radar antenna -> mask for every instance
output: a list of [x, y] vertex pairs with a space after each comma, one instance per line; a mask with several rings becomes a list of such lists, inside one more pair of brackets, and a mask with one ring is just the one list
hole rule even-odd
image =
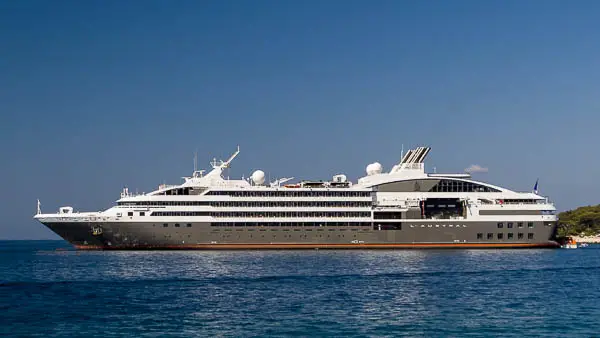
[[229, 168], [230, 164], [235, 157], [239, 154], [240, 150], [240, 148], [238, 144], [236, 152], [226, 161], [225, 162], [221, 160], [218, 163], [215, 157], [211, 163], [211, 165], [214, 169], [218, 169], [216, 168], [222, 169]]

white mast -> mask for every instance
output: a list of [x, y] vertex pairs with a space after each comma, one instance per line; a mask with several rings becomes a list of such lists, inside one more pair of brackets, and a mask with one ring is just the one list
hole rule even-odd
[[402, 169], [404, 158], [404, 146], [402, 143], [401, 148], [401, 160], [399, 164], [396, 167], [394, 171], [394, 172], [400, 170], [398, 169]]
[[196, 152], [194, 154], [194, 170], [192, 171], [196, 172], [197, 170], [197, 153], [198, 153], [196, 149]]

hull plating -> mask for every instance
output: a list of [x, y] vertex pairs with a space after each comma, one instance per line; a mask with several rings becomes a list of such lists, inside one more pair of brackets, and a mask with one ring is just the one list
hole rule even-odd
[[209, 223], [173, 224], [132, 222], [98, 223], [68, 222], [45, 223], [49, 228], [80, 250], [214, 250], [256, 249], [260, 250], [273, 249], [416, 249], [465, 248], [525, 248], [558, 247], [557, 243], [553, 240], [555, 227], [546, 226], [541, 222], [537, 223], [531, 228], [498, 229], [496, 222], [465, 222], [459, 226], [445, 223], [431, 225], [424, 222], [404, 222], [401, 230], [380, 230], [369, 227], [278, 227], [267, 228], [253, 227], [213, 227]]

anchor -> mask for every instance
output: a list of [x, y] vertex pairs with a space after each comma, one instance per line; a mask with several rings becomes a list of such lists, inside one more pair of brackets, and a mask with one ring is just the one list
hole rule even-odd
[[92, 235], [97, 236], [101, 235], [103, 232], [102, 228], [98, 226], [97, 227], [93, 227], [92, 230]]

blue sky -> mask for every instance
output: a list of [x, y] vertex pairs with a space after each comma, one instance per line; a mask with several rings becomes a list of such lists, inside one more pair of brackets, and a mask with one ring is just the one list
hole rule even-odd
[[161, 182], [177, 183], [192, 170], [193, 151], [198, 151], [199, 165], [206, 168], [211, 157], [228, 157], [239, 143], [242, 151], [231, 168], [231, 176], [249, 175], [254, 169], [263, 169], [270, 177], [327, 178], [342, 171], [356, 181], [368, 163], [379, 161], [388, 169], [399, 159], [401, 146], [430, 145], [433, 149], [426, 164], [440, 172], [459, 172], [473, 163], [490, 169], [475, 178], [518, 190], [529, 191], [539, 176], [541, 193], [550, 196], [560, 210], [599, 203], [598, 190], [600, 103], [600, 26], [598, 18], [600, 3], [591, 1], [260, 1], [4, 1], [0, 2], [0, 150], [3, 158], [0, 175], [4, 196], [0, 205], [0, 238], [57, 238], [32, 218], [38, 197], [45, 212], [66, 204], [81, 210], [100, 210], [111, 206], [125, 184], [132, 190], [151, 191]]

